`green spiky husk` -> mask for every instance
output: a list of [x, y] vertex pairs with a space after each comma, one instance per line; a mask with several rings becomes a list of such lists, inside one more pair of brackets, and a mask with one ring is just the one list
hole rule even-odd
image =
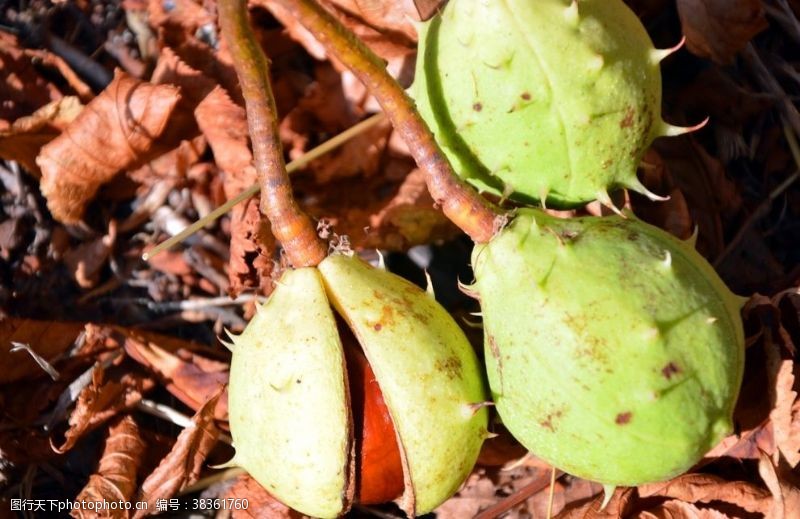
[[491, 389], [501, 418], [513, 435], [538, 456], [571, 474], [610, 485], [634, 485], [668, 479], [687, 470], [731, 430], [733, 410], [743, 374], [744, 341], [739, 309], [743, 300], [731, 293], [709, 265], [690, 245], [638, 220], [616, 217], [561, 220], [537, 210], [521, 210], [509, 226], [487, 245], [476, 246], [473, 256], [476, 282], [473, 288], [481, 302], [485, 331], [485, 356]]
[[619, 186], [642, 190], [635, 171], [645, 150], [656, 136], [665, 132], [660, 116], [661, 80], [655, 49], [640, 21], [621, 0], [509, 0], [490, 2], [451, 0], [441, 14], [422, 26], [415, 82], [411, 90], [421, 113], [434, 132], [457, 172], [481, 189], [527, 201], [546, 197], [548, 205], [569, 206], [588, 202]]

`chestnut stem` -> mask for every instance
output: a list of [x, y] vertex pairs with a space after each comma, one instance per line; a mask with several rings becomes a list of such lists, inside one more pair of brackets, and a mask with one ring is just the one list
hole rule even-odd
[[289, 11], [295, 19], [314, 35], [327, 51], [351, 70], [375, 97], [408, 147], [414, 159], [424, 173], [429, 192], [446, 216], [478, 243], [488, 242], [496, 232], [502, 212], [456, 175], [429, 128], [418, 113], [414, 102], [387, 71], [384, 62], [330, 13], [313, 0], [272, 0]]
[[269, 219], [274, 237], [282, 244], [290, 262], [295, 267], [315, 266], [327, 256], [327, 246], [318, 236], [313, 222], [299, 207], [294, 199], [290, 181], [285, 167], [278, 129], [276, 107], [269, 79], [270, 64], [257, 41], [249, 23], [246, 0], [219, 0], [218, 5], [219, 24], [231, 54], [245, 101], [255, 167], [261, 186], [260, 211]]

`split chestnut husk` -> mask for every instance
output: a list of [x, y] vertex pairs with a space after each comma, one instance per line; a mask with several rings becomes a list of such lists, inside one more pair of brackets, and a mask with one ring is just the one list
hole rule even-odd
[[[476, 354], [455, 321], [429, 294], [401, 278], [346, 255], [332, 255], [315, 268], [301, 268], [285, 272], [272, 295], [240, 336], [233, 338], [229, 401], [230, 428], [236, 453], [231, 463], [245, 469], [278, 500], [303, 513], [317, 517], [336, 517], [346, 512], [355, 499], [355, 468], [365, 478], [383, 470], [364, 464], [368, 437], [356, 451], [353, 422], [374, 423], [375, 413], [354, 421], [350, 396], [366, 390], [365, 410], [371, 406], [370, 389], [363, 382], [356, 391], [349, 386], [346, 358], [331, 304], [359, 341], [389, 414], [395, 437], [382, 440], [396, 442], [404, 481], [397, 503], [410, 515], [428, 513], [454, 493], [472, 469], [487, 431], [487, 412], [480, 404], [487, 398]], [[370, 485], [366, 478], [360, 485], [362, 496]], [[392, 493], [391, 480], [387, 489], [374, 492], [370, 499], [381, 492]], [[396, 468], [386, 465], [389, 481]], [[360, 372], [368, 382], [369, 371]], [[369, 441], [379, 446], [381, 438]]]

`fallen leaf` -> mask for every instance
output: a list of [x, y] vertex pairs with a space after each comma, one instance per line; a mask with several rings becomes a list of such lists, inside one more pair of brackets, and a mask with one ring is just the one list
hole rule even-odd
[[[91, 475], [88, 482], [78, 495], [75, 501], [85, 501], [99, 504], [113, 502], [129, 502], [137, 488], [137, 472], [145, 446], [136, 423], [130, 415], [125, 415], [112, 424], [109, 428], [102, 455], [95, 473]], [[71, 515], [76, 518], [128, 516], [122, 510], [88, 510], [81, 508], [72, 510]]]
[[759, 474], [771, 493], [773, 498], [772, 506], [765, 514], [765, 519], [788, 519], [796, 517], [797, 511], [800, 510], [800, 488], [788, 480], [788, 474], [783, 474], [783, 470], [776, 468], [773, 462], [765, 453], [759, 460], [758, 469]]
[[388, 2], [381, 0], [330, 0], [336, 7], [363, 24], [383, 33], [386, 39], [400, 38], [396, 35], [401, 34], [411, 42], [416, 41], [417, 37], [416, 25], [419, 13], [420, 0], [403, 0], [392, 2]]
[[[182, 431], [178, 437], [170, 453], [163, 459], [159, 465], [145, 480], [135, 501], [147, 502], [147, 509], [156, 510], [156, 501], [173, 497], [181, 489], [197, 480], [208, 454], [215, 444], [219, 435], [219, 431], [215, 424], [214, 413], [220, 392], [204, 404], [192, 418], [193, 424]], [[132, 518], [137, 519], [148, 515], [147, 510], [137, 510]]]
[[[416, 9], [411, 2], [381, 2], [377, 0], [334, 0], [334, 4], [327, 9], [376, 54], [387, 61], [387, 69], [400, 79], [401, 85], [410, 82], [416, 48], [417, 35], [412, 20], [417, 17]], [[314, 57], [321, 61], [329, 58], [339, 71], [346, 71], [345, 67], [334, 58], [329, 57], [317, 40], [284, 9], [276, 3], [263, 0], [254, 0], [254, 4], [268, 9], [281, 23], [292, 38], [299, 43]], [[344, 72], [343, 77], [348, 76], [350, 72]]]
[[727, 481], [717, 476], [697, 473], [688, 473], [666, 482], [647, 484], [638, 487], [638, 494], [641, 498], [656, 497], [666, 497], [690, 503], [709, 503], [715, 501], [730, 503], [749, 512], [758, 513], [764, 513], [770, 506], [769, 492], [751, 483], [740, 481]]
[[[171, 352], [158, 346], [157, 342], [145, 340], [140, 337], [130, 337], [125, 343], [126, 352], [139, 362], [154, 372], [163, 380], [168, 391], [189, 407], [196, 411], [212, 396], [228, 383], [230, 364], [203, 357], [183, 348]], [[220, 420], [227, 420], [227, 391], [223, 389], [223, 395], [218, 401], [214, 416]]]
[[24, 54], [34, 59], [36, 63], [50, 67], [55, 68], [66, 81], [72, 89], [82, 101], [87, 102], [91, 100], [94, 96], [90, 87], [75, 73], [67, 62], [59, 56], [46, 50], [29, 49], [25, 49]]
[[117, 233], [116, 220], [110, 220], [107, 234], [91, 241], [85, 242], [67, 251], [64, 255], [64, 262], [81, 288], [92, 288], [98, 283], [101, 269], [104, 267], [116, 241]]
[[636, 489], [628, 487], [616, 489], [613, 496], [605, 508], [601, 509], [605, 496], [603, 493], [590, 500], [569, 505], [560, 513], [554, 519], [620, 519], [627, 518], [632, 506], [635, 501]]
[[12, 343], [26, 344], [41, 357], [50, 362], [69, 348], [84, 328], [83, 323], [44, 321], [14, 318], [8, 318], [0, 321], [0, 367], [0, 384], [6, 384], [24, 379], [29, 377], [36, 378], [47, 375], [25, 351], [11, 352]]
[[[741, 207], [741, 198], [736, 185], [727, 177], [725, 168], [719, 160], [710, 155], [689, 136], [658, 140], [653, 144], [660, 160], [649, 154], [657, 170], [663, 164], [666, 169], [667, 183], [680, 191], [689, 210], [691, 221], [698, 226], [698, 234], [697, 249], [708, 258], [715, 258], [723, 251], [725, 231], [722, 221], [730, 222]], [[658, 175], [657, 171], [652, 174]]]
[[62, 94], [54, 84], [41, 76], [34, 66], [32, 57], [21, 48], [17, 37], [5, 31], [0, 31], [0, 97], [3, 101], [0, 105], [0, 131], [8, 128], [10, 122], [31, 114], [37, 109], [61, 98]]
[[480, 511], [489, 507], [498, 501], [495, 482], [479, 470], [472, 473], [463, 484], [459, 492], [436, 508], [435, 512], [437, 519], [454, 519], [477, 516]]
[[731, 519], [728, 515], [713, 509], [703, 508], [699, 508], [692, 504], [675, 500], [670, 500], [652, 509], [639, 513], [636, 517], [638, 519]]
[[771, 376], [771, 390], [773, 406], [769, 416], [773, 430], [775, 445], [791, 467], [795, 467], [800, 461], [800, 421], [796, 409], [799, 404], [797, 399], [798, 393], [793, 389], [795, 385], [795, 364], [793, 359], [782, 359], [776, 345], [766, 343], [768, 370]]
[[202, 27], [214, 23], [214, 19], [211, 15], [204, 7], [202, 3], [190, 0], [172, 0], [168, 5], [160, 0], [148, 0], [148, 21], [150, 25], [157, 28], [167, 24], [179, 26], [184, 29], [187, 33], [192, 34]]
[[[252, 154], [248, 145], [248, 133], [245, 110], [233, 102], [222, 88], [217, 87], [202, 100], [195, 111], [199, 127], [208, 140], [218, 166], [225, 172], [224, 189], [227, 198], [231, 199], [247, 189], [258, 180], [252, 164]], [[252, 197], [245, 202], [234, 207], [230, 214], [231, 230], [230, 257], [228, 269], [230, 296], [235, 297], [248, 288], [259, 287], [265, 295], [271, 292], [271, 275], [276, 244], [265, 218], [261, 216], [258, 206], [258, 197]]]
[[230, 510], [232, 519], [264, 518], [277, 519], [301, 519], [303, 515], [291, 509], [270, 495], [264, 488], [248, 475], [244, 475], [237, 478], [220, 498], [224, 500], [231, 499], [246, 499], [249, 506], [238, 509], [234, 507]]
[[418, 169], [414, 169], [404, 180], [395, 196], [376, 214], [370, 217], [370, 230], [365, 246], [387, 248], [394, 250], [406, 250], [413, 246], [455, 237], [460, 231], [436, 208], [427, 188], [423, 173]]
[[689, 50], [702, 57], [709, 57], [719, 64], [729, 64], [737, 53], [745, 47], [752, 37], [768, 27], [763, 7], [762, 0], [677, 0], [678, 11]]
[[36, 161], [42, 172], [41, 190], [54, 217], [64, 223], [77, 223], [82, 218], [86, 205], [101, 186], [109, 181], [121, 170], [147, 160], [164, 152], [154, 146], [154, 142], [165, 130], [172, 111], [180, 97], [176, 88], [168, 85], [153, 85], [139, 81], [117, 70], [113, 81], [99, 96], [89, 103], [61, 135], [43, 147]]
[[69, 418], [69, 428], [64, 434], [64, 440], [58, 445], [51, 441], [54, 450], [59, 453], [63, 453], [69, 450], [88, 432], [96, 428], [123, 411], [130, 409], [140, 401], [143, 395], [155, 387], [155, 381], [142, 373], [130, 370], [129, 367], [121, 366], [111, 367], [108, 371], [98, 364], [92, 374], [92, 382], [82, 390], [78, 397], [75, 408]]
[[426, 21], [433, 17], [442, 7], [445, 3], [446, 0], [414, 0], [413, 2], [416, 8], [420, 21]]
[[30, 172], [37, 176], [42, 175], [35, 161], [42, 147], [55, 138], [76, 118], [83, 108], [77, 97], [67, 96], [43, 106], [31, 115], [14, 121], [7, 129], [0, 129], [0, 158], [17, 161], [21, 164]]

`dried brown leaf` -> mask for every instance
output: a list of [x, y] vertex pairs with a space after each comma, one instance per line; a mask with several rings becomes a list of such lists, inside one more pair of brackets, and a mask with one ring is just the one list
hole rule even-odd
[[[224, 191], [228, 199], [235, 197], [258, 180], [252, 164], [252, 155], [248, 145], [248, 131], [244, 109], [232, 101], [223, 88], [217, 87], [200, 102], [195, 111], [199, 127], [208, 140], [218, 166], [225, 172]], [[275, 242], [267, 223], [260, 215], [257, 198], [253, 198], [234, 207], [230, 214], [231, 234], [229, 273], [229, 293], [234, 297], [245, 289], [259, 286], [264, 294], [271, 291], [271, 274], [273, 267], [272, 257], [275, 250]]]
[[55, 138], [76, 118], [83, 108], [77, 97], [69, 96], [47, 104], [29, 116], [18, 119], [6, 129], [0, 129], [0, 158], [17, 161], [21, 164], [30, 172], [38, 176], [41, 172], [36, 164], [35, 159], [43, 146]]
[[[91, 475], [87, 484], [77, 496], [76, 501], [94, 502], [99, 504], [105, 502], [129, 502], [137, 488], [136, 474], [145, 448], [145, 444], [140, 436], [137, 424], [130, 415], [126, 415], [110, 426], [102, 455], [95, 473]], [[74, 518], [105, 517], [127, 517], [126, 510], [114, 510], [90, 511], [83, 509], [74, 509], [71, 514]]]
[[666, 482], [649, 484], [638, 487], [638, 494], [641, 498], [654, 497], [667, 497], [690, 503], [708, 503], [714, 501], [726, 502], [753, 513], [764, 513], [769, 507], [769, 493], [762, 488], [750, 483], [742, 481], [727, 481], [714, 475], [694, 473], [689, 473]]
[[605, 508], [601, 510], [604, 497], [603, 493], [588, 501], [567, 506], [563, 511], [556, 516], [556, 519], [622, 519], [627, 517], [630, 512], [635, 501], [635, 488], [626, 487], [616, 489], [612, 498]]
[[428, 243], [435, 240], [452, 238], [459, 232], [441, 212], [434, 207], [434, 203], [427, 189], [424, 176], [418, 168], [406, 176], [397, 193], [377, 214], [371, 216], [370, 221], [371, 232], [368, 236], [366, 246], [388, 248], [396, 250], [405, 250], [413, 246]]
[[407, 0], [388, 2], [381, 0], [330, 0], [338, 9], [347, 13], [363, 23], [381, 32], [389, 34], [402, 34], [411, 41], [416, 41], [417, 34], [415, 24], [419, 16], [418, 7], [419, 1]]
[[[710, 259], [716, 257], [723, 251], [725, 230], [721, 221], [728, 221], [741, 208], [741, 198], [736, 185], [727, 177], [725, 169], [721, 162], [707, 153], [704, 148], [686, 136], [672, 139], [660, 139], [653, 145], [658, 155], [647, 155], [657, 167], [651, 174], [658, 176], [658, 168], [662, 163], [666, 168], [666, 182], [670, 189], [677, 188], [684, 198], [693, 222], [698, 226], [698, 250]], [[654, 185], [653, 189], [658, 189], [658, 185]], [[670, 194], [659, 191], [658, 194]], [[680, 217], [685, 220], [685, 216]]]
[[0, 322], [0, 384], [6, 384], [24, 379], [29, 377], [36, 378], [47, 375], [25, 351], [11, 352], [13, 342], [25, 344], [31, 347], [39, 356], [48, 361], [53, 361], [55, 357], [66, 351], [73, 343], [85, 326], [81, 323], [29, 320], [30, 319], [8, 318]]
[[426, 21], [433, 17], [445, 4], [447, 0], [414, 0], [413, 2], [415, 5], [420, 21]]
[[728, 515], [713, 509], [702, 509], [697, 507], [692, 504], [675, 500], [670, 500], [653, 509], [642, 512], [635, 517], [638, 519], [730, 519]]
[[[379, 56], [387, 61], [389, 70], [398, 76], [402, 72], [411, 72], [404, 69], [404, 65], [410, 64], [416, 50], [417, 33], [412, 20], [419, 17], [412, 2], [405, 0], [401, 2], [383, 2], [376, 0], [333, 0], [324, 4], [336, 17]], [[305, 48], [311, 55], [320, 60], [329, 59], [324, 49], [313, 36], [304, 28], [286, 11], [272, 2], [265, 0], [253, 0], [253, 4], [265, 7], [283, 24], [291, 37]], [[341, 72], [346, 69], [335, 60], [331, 60]]]
[[81, 288], [90, 288], [96, 285], [100, 277], [100, 271], [104, 267], [116, 241], [117, 231], [116, 221], [112, 220], [109, 223], [108, 233], [104, 236], [81, 244], [67, 251], [64, 256], [64, 262]]
[[31, 114], [38, 109], [61, 98], [62, 94], [53, 83], [40, 76], [34, 65], [32, 57], [26, 54], [25, 50], [21, 47], [17, 37], [5, 31], [0, 31], [0, 97], [3, 101], [0, 105], [0, 131], [8, 128], [10, 122]]
[[743, 49], [750, 39], [768, 26], [765, 16], [762, 0], [677, 0], [677, 6], [689, 50], [702, 57], [709, 57], [720, 64], [729, 64], [737, 52]]
[[[140, 337], [131, 336], [125, 343], [126, 351], [136, 360], [157, 374], [164, 382], [167, 390], [185, 404], [196, 411], [225, 385], [228, 381], [229, 364], [204, 357], [183, 348], [171, 352], [159, 346], [156, 342], [144, 340]], [[227, 420], [227, 393], [224, 389], [223, 397], [219, 398], [214, 417], [220, 420]]]
[[94, 96], [91, 89], [76, 73], [65, 60], [55, 54], [45, 50], [25, 49], [24, 53], [28, 56], [34, 59], [36, 63], [56, 69], [82, 101], [87, 102], [91, 100]]
[[159, 155], [164, 150], [156, 149], [154, 142], [165, 130], [173, 109], [180, 97], [175, 86], [145, 84], [117, 70], [111, 84], [83, 110], [61, 135], [43, 147], [36, 161], [42, 171], [41, 189], [55, 218], [65, 223], [76, 223], [82, 218], [86, 205], [100, 187], [109, 181], [121, 170]]
[[789, 481], [789, 476], [780, 464], [777, 468], [771, 459], [766, 455], [762, 455], [759, 461], [758, 468], [759, 474], [771, 493], [773, 498], [772, 505], [769, 510], [765, 513], [765, 519], [788, 519], [796, 517], [798, 511], [800, 511], [800, 489], [793, 482]]
[[483, 471], [474, 471], [469, 477], [457, 494], [436, 508], [435, 512], [438, 519], [456, 519], [466, 517], [475, 517], [481, 511], [496, 503], [498, 499], [496, 494], [497, 486]]
[[130, 409], [140, 401], [143, 395], [155, 387], [155, 381], [142, 373], [131, 370], [127, 367], [112, 367], [108, 371], [98, 364], [92, 374], [92, 382], [82, 390], [78, 397], [75, 408], [69, 418], [69, 428], [64, 435], [64, 441], [59, 445], [52, 443], [53, 449], [60, 454], [69, 450], [88, 432], [96, 428], [123, 411]]
[[303, 516], [280, 502], [272, 496], [250, 476], [246, 475], [237, 478], [220, 499], [247, 499], [249, 505], [245, 508], [231, 510], [231, 519], [267, 518], [274, 519], [299, 519]]
[[[142, 486], [136, 500], [148, 503], [147, 509], [155, 509], [157, 499], [166, 499], [173, 496], [184, 487], [196, 481], [207, 457], [217, 440], [219, 432], [214, 420], [214, 411], [220, 394], [218, 393], [204, 404], [192, 418], [193, 424], [182, 431], [169, 454], [164, 458], [156, 469], [147, 477]], [[133, 517], [137, 519], [147, 515], [146, 510], [137, 510]]]
[[214, 19], [208, 11], [203, 7], [203, 3], [190, 0], [172, 0], [168, 5], [159, 0], [148, 0], [148, 20], [149, 24], [156, 28], [166, 25], [172, 25], [181, 27], [187, 34], [193, 34], [204, 25], [214, 24]]
[[800, 461], [800, 426], [795, 408], [799, 405], [797, 400], [798, 394], [794, 389], [795, 384], [794, 363], [793, 359], [782, 359], [777, 347], [773, 344], [767, 344], [767, 357], [768, 368], [773, 384], [770, 389], [773, 396], [773, 407], [769, 416], [773, 430], [775, 445], [791, 467], [795, 467]]

